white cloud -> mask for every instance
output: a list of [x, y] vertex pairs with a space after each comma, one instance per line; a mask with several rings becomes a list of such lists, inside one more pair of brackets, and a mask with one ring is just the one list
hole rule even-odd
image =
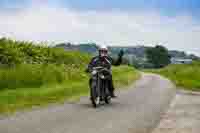
[[33, 4], [34, 6], [27, 7], [27, 8], [17, 12], [4, 12], [0, 13], [0, 37], [2, 36], [11, 37], [20, 40], [47, 41], [58, 41], [56, 42], [68, 41], [76, 43], [83, 42], [90, 42], [105, 43], [111, 45], [135, 45], [139, 44], [150, 45], [154, 45], [160, 43], [166, 46], [170, 49], [178, 49], [187, 51], [192, 52], [197, 54], [200, 53], [200, 45], [199, 47], [200, 39], [200, 23], [195, 21], [191, 16], [187, 15], [181, 15], [174, 17], [170, 17], [162, 16], [154, 11], [144, 12], [139, 11], [135, 12], [107, 11], [81, 11], [64, 8], [62, 8], [59, 6], [48, 6], [44, 4], [37, 6], [35, 6], [39, 4]]

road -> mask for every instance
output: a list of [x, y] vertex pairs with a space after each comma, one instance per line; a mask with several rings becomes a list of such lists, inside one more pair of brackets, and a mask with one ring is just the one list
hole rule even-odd
[[153, 133], [199, 133], [200, 131], [200, 101], [200, 94], [199, 92], [195, 92], [179, 90], [176, 95], [176, 96], [171, 103], [170, 107], [166, 113], [162, 116], [162, 119], [160, 123], [157, 128], [154, 129]]
[[14, 116], [8, 118], [4, 118], [0, 120], [0, 133], [148, 133], [152, 131], [159, 123], [162, 114], [165, 112], [176, 93], [174, 85], [168, 80], [164, 78], [157, 75], [149, 74], [142, 74], [141, 80], [139, 80], [127, 90], [124, 90], [117, 93], [118, 98], [112, 100], [112, 104], [102, 106], [97, 109], [92, 108], [91, 104], [87, 97], [81, 98], [80, 102], [74, 103], [66, 103], [63, 105], [54, 105], [47, 108], [39, 109], [30, 112], [20, 113]]

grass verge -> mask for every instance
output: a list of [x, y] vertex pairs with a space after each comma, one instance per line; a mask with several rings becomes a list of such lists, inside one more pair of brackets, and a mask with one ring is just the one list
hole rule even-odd
[[200, 91], [200, 62], [194, 62], [191, 64], [184, 64], [170, 65], [167, 67], [162, 69], [154, 70], [145, 70], [145, 72], [150, 72], [154, 73], [159, 74], [168, 78], [172, 81], [179, 87], [183, 88], [187, 90], [194, 91]]

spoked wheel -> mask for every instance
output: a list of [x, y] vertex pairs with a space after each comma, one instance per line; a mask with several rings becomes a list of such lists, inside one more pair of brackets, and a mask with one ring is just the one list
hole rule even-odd
[[91, 91], [91, 100], [93, 107], [96, 107], [94, 108], [98, 107], [98, 106], [100, 103], [100, 98], [98, 94], [96, 86], [92, 86]]

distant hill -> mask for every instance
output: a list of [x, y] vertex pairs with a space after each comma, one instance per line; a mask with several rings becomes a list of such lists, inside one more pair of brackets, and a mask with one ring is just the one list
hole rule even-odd
[[[92, 54], [97, 54], [98, 50], [98, 46], [94, 43], [82, 44], [75, 45], [70, 43], [60, 43], [62, 44], [57, 44], [55, 47], [63, 48], [68, 51], [69, 49], [69, 51], [73, 50], [77, 51], [86, 52]], [[108, 47], [108, 48], [112, 55], [114, 55], [118, 54], [120, 50], [123, 50], [125, 54], [130, 55], [135, 55], [137, 57], [144, 57], [145, 55], [145, 50], [149, 47], [140, 46], [126, 47], [120, 46], [122, 47], [116, 46], [111, 46], [113, 47]]]
[[98, 46], [97, 45], [93, 43], [83, 44], [76, 45], [69, 43], [62, 43], [55, 46], [55, 47], [59, 48], [63, 48], [68, 51], [74, 50], [75, 51], [88, 52], [86, 53], [95, 54], [97, 52], [98, 48]]
[[[142, 46], [125, 46], [127, 47], [119, 46], [111, 46], [113, 47], [109, 47], [109, 51], [111, 51], [111, 54], [114, 55], [118, 54], [120, 50], [123, 50], [126, 55], [132, 55], [137, 58], [145, 58], [145, 52], [147, 48], [151, 48], [152, 47]], [[55, 46], [56, 47], [64, 48], [66, 50], [75, 50], [83, 52], [86, 52], [92, 54], [97, 54], [98, 48], [98, 46], [94, 43], [88, 43], [75, 45], [70, 43], [62, 43]], [[199, 57], [193, 54], [188, 54], [182, 51], [174, 50], [169, 50], [169, 52], [170, 56], [174, 58], [191, 59], [199, 59]]]

